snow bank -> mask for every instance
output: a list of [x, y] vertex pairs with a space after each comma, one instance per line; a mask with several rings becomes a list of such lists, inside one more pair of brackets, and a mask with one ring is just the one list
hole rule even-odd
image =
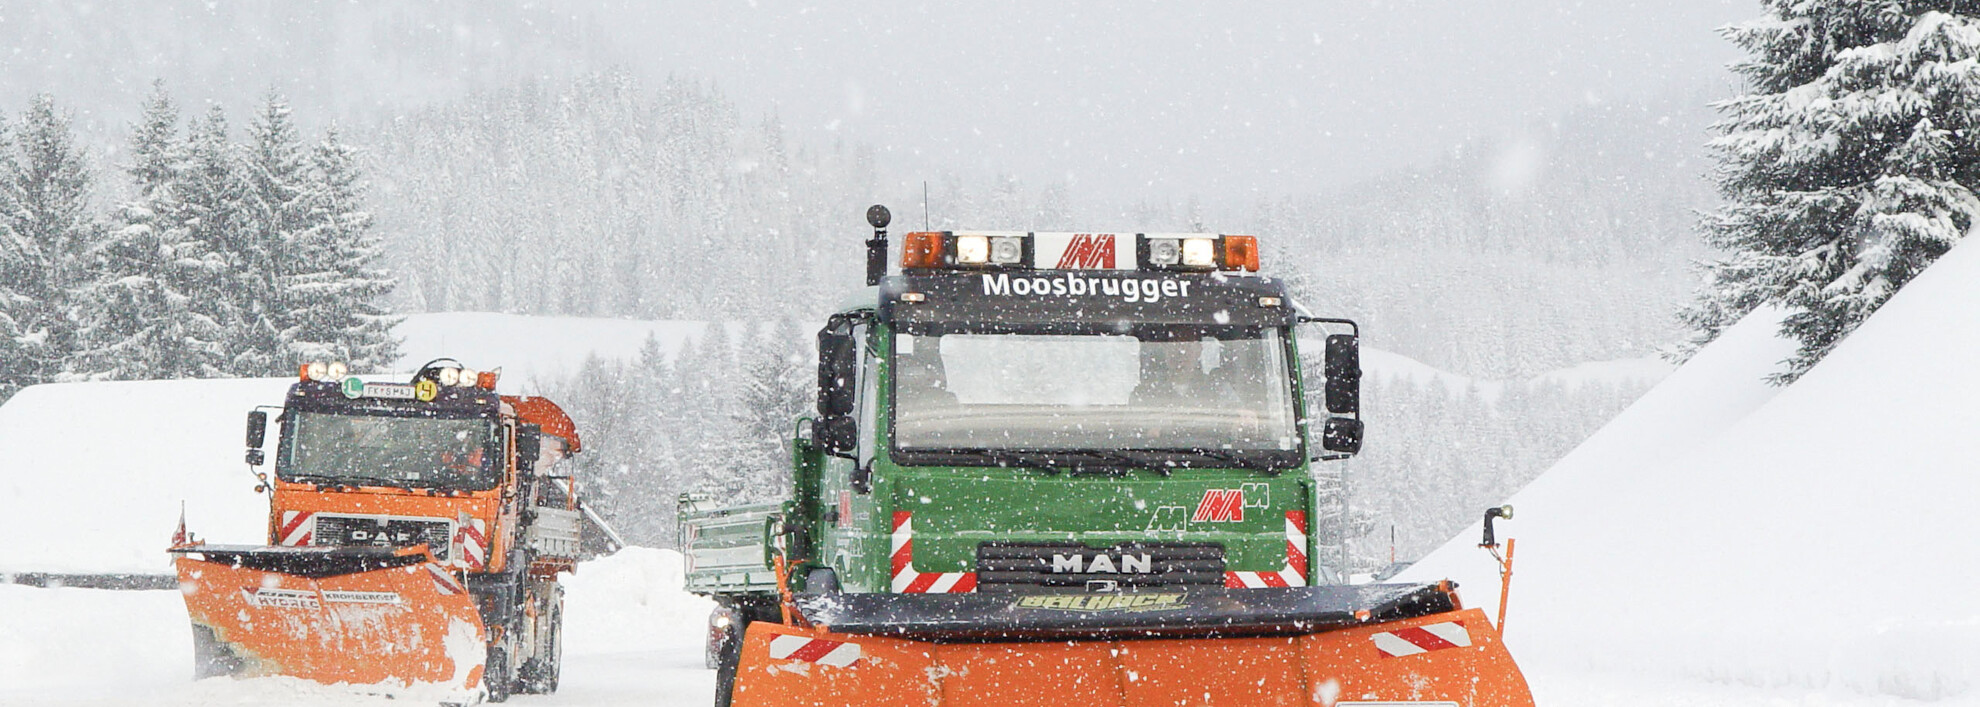
[[279, 404], [291, 380], [283, 379], [236, 379], [34, 385], [19, 392], [0, 409], [0, 538], [0, 572], [170, 572], [165, 550], [176, 527], [182, 501], [190, 528], [202, 536], [220, 542], [263, 542], [266, 536], [267, 501], [252, 489], [258, 483], [243, 460], [245, 415], [255, 405]]
[[[1959, 247], [1909, 285], [1797, 384], [1777, 391], [1759, 381], [1791, 348], [1772, 335], [1778, 314], [1756, 312], [1512, 499], [1519, 517], [1502, 527], [1520, 539], [1508, 642], [1518, 655], [1543, 665], [1696, 678], [1741, 685], [1840, 690], [1899, 698], [1980, 703], [1980, 610], [1970, 596], [1980, 581], [1980, 545], [1969, 534], [1980, 508], [1980, 413], [1972, 403], [1980, 397], [1980, 245]], [[1489, 560], [1477, 547], [1475, 525], [1399, 579], [1457, 578], [1471, 604], [1493, 606], [1498, 583]]]
[[628, 547], [611, 556], [582, 564], [578, 572], [566, 576], [566, 653], [572, 655], [654, 650], [680, 642], [678, 636], [705, 636], [713, 601], [684, 592], [684, 564], [682, 555], [674, 550]]

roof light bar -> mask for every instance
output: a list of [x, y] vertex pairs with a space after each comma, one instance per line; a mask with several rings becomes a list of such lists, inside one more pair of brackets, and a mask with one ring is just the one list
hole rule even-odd
[[1024, 270], [1144, 270], [1198, 272], [1222, 270], [1255, 272], [1259, 271], [1259, 250], [1256, 237], [1245, 235], [1094, 233], [916, 232], [905, 235], [900, 263], [904, 272], [1019, 269]]

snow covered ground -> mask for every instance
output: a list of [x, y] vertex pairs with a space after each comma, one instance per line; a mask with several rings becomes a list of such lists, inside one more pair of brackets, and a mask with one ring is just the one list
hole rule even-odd
[[[408, 703], [353, 688], [324, 686], [287, 678], [236, 680], [228, 677], [191, 681], [191, 633], [177, 592], [34, 588], [0, 584], [0, 694], [0, 705], [402, 705]], [[673, 551], [635, 548], [582, 565], [577, 574], [567, 577], [566, 660], [560, 691], [553, 696], [516, 696], [515, 705], [710, 705], [714, 672], [704, 669], [701, 642], [711, 604], [681, 591], [681, 556]]]

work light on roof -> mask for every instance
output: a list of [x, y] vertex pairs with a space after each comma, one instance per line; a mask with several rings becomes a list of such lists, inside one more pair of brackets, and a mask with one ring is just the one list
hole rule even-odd
[[321, 362], [312, 362], [305, 365], [303, 376], [306, 380], [323, 381], [330, 380], [327, 363]]
[[955, 237], [956, 257], [956, 263], [963, 265], [981, 265], [989, 262], [990, 250], [988, 237], [977, 235], [959, 235]]
[[1023, 258], [1023, 237], [1011, 236], [990, 237], [990, 262], [999, 265], [1016, 265], [1021, 263]]
[[463, 387], [471, 387], [476, 386], [479, 380], [479, 373], [476, 369], [463, 368], [457, 371], [456, 375], [457, 381], [453, 384]]
[[1181, 256], [1179, 239], [1173, 238], [1149, 238], [1148, 241], [1150, 265], [1161, 267], [1173, 266], [1179, 264]]
[[1217, 266], [1215, 258], [1215, 240], [1208, 238], [1182, 238], [1180, 257], [1180, 264], [1184, 266], [1209, 268]]
[[436, 374], [439, 384], [443, 386], [455, 386], [459, 384], [461, 369], [449, 367], [439, 368]]

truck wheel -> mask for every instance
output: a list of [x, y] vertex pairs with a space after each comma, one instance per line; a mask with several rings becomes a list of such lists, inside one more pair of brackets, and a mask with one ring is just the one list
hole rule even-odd
[[806, 573], [805, 580], [806, 593], [823, 594], [836, 594], [842, 590], [835, 570], [831, 568], [814, 568]]
[[511, 678], [508, 662], [508, 653], [499, 645], [489, 647], [483, 679], [487, 702], [494, 703], [505, 702], [512, 691]]
[[522, 665], [519, 677], [521, 691], [528, 694], [551, 694], [557, 690], [560, 676], [562, 604], [561, 588], [550, 595], [539, 610], [540, 621], [537, 644], [531, 658]]

